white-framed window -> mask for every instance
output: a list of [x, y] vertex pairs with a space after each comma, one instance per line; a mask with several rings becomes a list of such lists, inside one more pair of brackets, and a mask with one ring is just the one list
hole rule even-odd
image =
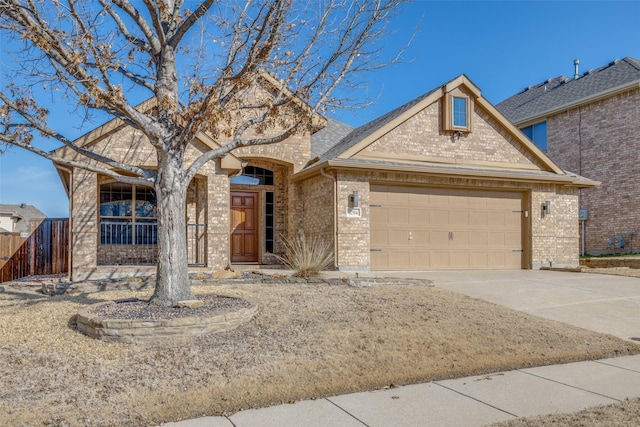
[[453, 120], [453, 127], [467, 128], [468, 119], [467, 114], [467, 105], [468, 99], [463, 97], [455, 97], [454, 95], [452, 104], [453, 112], [452, 110]]

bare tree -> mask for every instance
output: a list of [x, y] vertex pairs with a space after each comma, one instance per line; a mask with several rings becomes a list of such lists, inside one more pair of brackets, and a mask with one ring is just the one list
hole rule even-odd
[[[152, 302], [168, 306], [193, 297], [188, 283], [185, 214], [187, 185], [203, 165], [242, 147], [280, 142], [297, 133], [310, 132], [314, 115], [344, 104], [332, 96], [336, 88], [357, 84], [366, 72], [393, 62], [395, 58], [384, 58], [378, 46], [390, 20], [404, 0], [263, 0], [259, 1], [107, 0], [0, 0], [0, 32], [20, 58], [13, 63], [10, 82], [0, 93], [0, 141], [26, 149], [64, 165], [94, 171], [128, 183], [154, 187], [157, 195], [158, 237], [157, 283]], [[78, 106], [78, 120], [94, 111], [102, 111], [142, 132], [157, 152], [157, 170], [124, 163], [75, 144], [47, 120], [48, 113], [38, 94], [51, 85], [55, 85], [61, 98]], [[187, 164], [184, 159], [186, 147], [200, 131], [225, 143]], [[42, 137], [56, 140], [78, 153], [80, 160], [68, 160], [37, 147]], [[269, 97], [256, 97], [251, 89], [266, 82], [273, 88]], [[133, 95], [142, 93], [153, 102], [150, 108], [136, 108]]]

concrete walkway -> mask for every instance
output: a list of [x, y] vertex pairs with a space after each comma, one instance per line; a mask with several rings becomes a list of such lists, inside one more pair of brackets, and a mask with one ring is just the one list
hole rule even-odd
[[[640, 397], [640, 355], [517, 370], [500, 373], [440, 381], [369, 392], [363, 392], [240, 412], [228, 417], [209, 417], [164, 424], [168, 426], [193, 427], [346, 426], [480, 426], [505, 420], [542, 414], [575, 412], [592, 406], [615, 403], [628, 398]], [[640, 337], [640, 279], [615, 276], [532, 270], [511, 271], [393, 272], [385, 276], [431, 279], [437, 286], [532, 314], [635, 341]]]

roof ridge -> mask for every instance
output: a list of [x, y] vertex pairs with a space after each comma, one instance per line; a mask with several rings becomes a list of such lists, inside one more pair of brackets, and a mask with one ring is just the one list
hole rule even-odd
[[624, 61], [637, 70], [640, 71], [640, 61], [634, 58], [630, 57], [626, 57], [622, 59]]

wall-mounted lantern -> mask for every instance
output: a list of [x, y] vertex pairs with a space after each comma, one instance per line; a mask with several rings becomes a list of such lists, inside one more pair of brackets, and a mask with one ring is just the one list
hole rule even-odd
[[549, 201], [545, 201], [542, 205], [542, 216], [550, 215], [551, 213], [551, 202]]
[[353, 193], [349, 195], [349, 207], [353, 208], [354, 207], [358, 207], [359, 205], [359, 196], [358, 191], [353, 191]]

